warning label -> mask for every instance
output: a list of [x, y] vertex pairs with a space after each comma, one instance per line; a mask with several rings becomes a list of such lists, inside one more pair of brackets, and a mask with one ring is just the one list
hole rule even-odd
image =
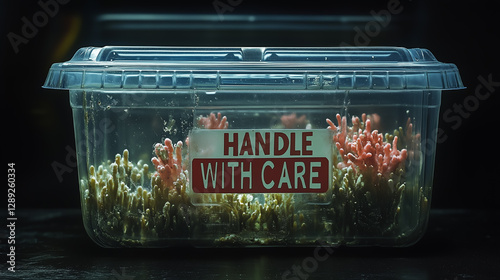
[[331, 165], [330, 160], [332, 153], [332, 136], [330, 131], [326, 130], [228, 130], [207, 130], [201, 129], [192, 131], [190, 136], [191, 182], [194, 193], [317, 193], [326, 192], [329, 186]]

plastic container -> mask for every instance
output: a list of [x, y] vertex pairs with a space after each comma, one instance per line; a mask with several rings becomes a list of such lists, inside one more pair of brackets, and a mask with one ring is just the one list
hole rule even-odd
[[464, 88], [457, 69], [453, 64], [439, 63], [428, 50], [387, 47], [353, 48], [191, 48], [171, 47], [89, 47], [80, 49], [69, 62], [52, 65], [44, 88], [68, 89], [73, 110], [82, 212], [86, 230], [95, 242], [103, 247], [234, 246], [289, 246], [325, 244], [407, 246], [417, 241], [425, 231], [429, 212], [434, 165], [434, 153], [441, 91]]

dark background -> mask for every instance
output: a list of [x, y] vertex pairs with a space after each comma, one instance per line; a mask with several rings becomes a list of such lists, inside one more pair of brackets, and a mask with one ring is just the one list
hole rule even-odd
[[[85, 232], [81, 219], [77, 172], [73, 165], [59, 180], [51, 165], [57, 163], [67, 166], [75, 161], [67, 152], [75, 147], [71, 109], [66, 91], [46, 90], [41, 88], [51, 64], [69, 60], [78, 48], [85, 46], [120, 45], [253, 46], [338, 46], [342, 43], [352, 45], [420, 47], [430, 49], [439, 61], [455, 63], [460, 71], [466, 90], [443, 92], [439, 127], [444, 133], [437, 145], [432, 207], [427, 232], [416, 245], [406, 248], [339, 248], [310, 275], [312, 279], [498, 279], [500, 238], [498, 202], [500, 165], [498, 113], [500, 86], [490, 87], [490, 96], [476, 104], [476, 108], [451, 121], [443, 114], [472, 100], [482, 78], [500, 82], [498, 46], [500, 41], [498, 22], [499, 14], [496, 1], [434, 1], [400, 0], [401, 13], [392, 15], [387, 25], [378, 29], [364, 42], [355, 40], [357, 31], [377, 22], [373, 16], [384, 11], [392, 0], [336, 1], [295, 1], [211, 0], [205, 1], [95, 0], [87, 1], [69, 0], [43, 22], [43, 10], [36, 0], [7, 0], [0, 3], [2, 71], [0, 76], [3, 113], [2, 150], [6, 163], [16, 163], [16, 274], [11, 273], [2, 265], [0, 279], [281, 279], [284, 273], [314, 255], [313, 248], [301, 247], [286, 248], [204, 249], [189, 248], [137, 249], [102, 249], [92, 242]], [[31, 22], [37, 13], [42, 24], [15, 51], [9, 39], [12, 34], [21, 35], [25, 19]], [[8, 236], [6, 194], [1, 200], [0, 218], [4, 221], [0, 231], [0, 238]], [[220, 17], [214, 3], [233, 3]], [[1, 255], [9, 250], [2, 239], [0, 243]], [[57, 0], [40, 0], [44, 3]]]
[[[374, 18], [373, 14], [387, 9], [388, 1], [307, 1], [267, 2], [246, 0], [218, 1], [235, 4], [222, 14], [218, 14], [213, 1], [83, 1], [71, 0], [66, 4], [58, 4], [58, 10], [45, 19], [41, 15], [37, 20], [44, 23], [18, 46], [17, 53], [9, 40], [9, 34], [21, 35], [25, 18], [33, 23], [33, 16], [44, 9], [35, 1], [8, 1], [0, 3], [2, 25], [2, 98], [4, 105], [3, 130], [5, 161], [16, 163], [16, 208], [79, 208], [78, 180], [76, 168], [63, 174], [60, 181], [51, 166], [55, 162], [65, 165], [75, 160], [68, 156], [67, 148], [74, 149], [73, 123], [67, 92], [41, 89], [51, 63], [69, 60], [77, 49], [84, 46], [121, 45], [301, 46], [339, 46], [342, 42], [352, 45], [420, 47], [430, 49], [439, 61], [457, 64], [466, 90], [443, 92], [439, 126], [444, 132], [443, 141], [437, 144], [432, 208], [467, 208], [496, 209], [499, 192], [498, 172], [500, 172], [498, 138], [498, 111], [500, 86], [496, 85], [488, 98], [479, 102], [476, 108], [459, 118], [460, 123], [445, 119], [442, 113], [471, 99], [482, 78], [500, 82], [498, 47], [500, 41], [497, 7], [484, 1], [416, 1], [400, 0], [400, 13], [392, 15], [387, 25], [374, 30], [368, 41], [355, 41], [357, 28], [363, 30]], [[131, 13], [143, 15], [131, 17]]]

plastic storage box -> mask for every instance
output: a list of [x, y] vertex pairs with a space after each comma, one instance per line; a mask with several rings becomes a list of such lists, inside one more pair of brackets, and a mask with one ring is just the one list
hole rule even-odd
[[434, 165], [434, 154], [441, 90], [464, 88], [457, 69], [453, 64], [439, 63], [428, 50], [385, 47], [355, 48], [192, 48], [168, 47], [89, 47], [80, 49], [69, 62], [53, 64], [43, 87], [69, 90], [74, 120], [82, 212], [86, 231], [96, 243], [105, 247], [135, 246], [139, 247], [196, 246], [289, 246], [325, 244], [408, 246], [417, 241], [425, 231], [429, 212]]

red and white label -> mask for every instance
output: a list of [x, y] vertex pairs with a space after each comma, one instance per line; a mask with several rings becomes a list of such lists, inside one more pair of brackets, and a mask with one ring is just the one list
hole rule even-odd
[[322, 193], [328, 190], [331, 180], [330, 174], [331, 168], [330, 160], [332, 153], [332, 136], [329, 130], [241, 130], [200, 130], [192, 131], [189, 142], [191, 165], [191, 183], [194, 193]]

